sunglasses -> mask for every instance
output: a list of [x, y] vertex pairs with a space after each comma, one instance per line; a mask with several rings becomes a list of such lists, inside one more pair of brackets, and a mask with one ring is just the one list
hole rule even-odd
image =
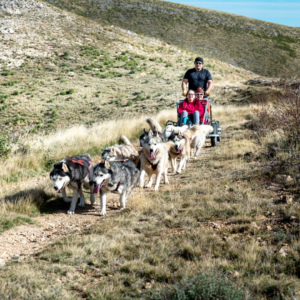
[[198, 93], [195, 95], [200, 95], [201, 96], [205, 94], [202, 94]]

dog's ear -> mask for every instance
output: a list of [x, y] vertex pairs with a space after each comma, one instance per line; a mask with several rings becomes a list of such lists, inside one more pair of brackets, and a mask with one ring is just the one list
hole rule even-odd
[[106, 150], [107, 146], [105, 144], [104, 150]]
[[112, 154], [115, 154], [115, 148], [113, 146], [110, 151]]
[[155, 131], [154, 133], [155, 137], [159, 137], [158, 131]]
[[151, 129], [150, 129], [148, 133], [149, 138], [151, 136], [153, 136], [153, 133]]
[[104, 164], [105, 168], [110, 169], [110, 165], [108, 161], [106, 159]]
[[57, 163], [53, 164], [53, 169], [61, 169], [62, 167], [62, 162]]
[[69, 173], [69, 170], [66, 164], [64, 162], [62, 165], [62, 170], [67, 173], [68, 171]]
[[143, 132], [143, 134], [147, 133], [144, 127]]

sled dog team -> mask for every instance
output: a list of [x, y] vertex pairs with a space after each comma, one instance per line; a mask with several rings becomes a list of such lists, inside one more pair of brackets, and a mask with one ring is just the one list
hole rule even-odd
[[[53, 183], [53, 187], [57, 192], [61, 192], [64, 201], [71, 203], [67, 214], [74, 214], [79, 194], [80, 198], [79, 207], [84, 207], [85, 201], [82, 186], [90, 191], [90, 200], [92, 205], [95, 201], [95, 194], [100, 193], [100, 204], [101, 208], [100, 215], [106, 215], [106, 195], [110, 192], [120, 194], [120, 199], [118, 205], [120, 209], [124, 209], [126, 204], [126, 200], [138, 183], [140, 187], [145, 187], [150, 188], [153, 183], [153, 175], [156, 175], [154, 190], [157, 191], [160, 183], [161, 176], [163, 175], [165, 184], [169, 183], [167, 175], [168, 171], [168, 163], [170, 158], [172, 168], [172, 172], [180, 173], [186, 167], [186, 163], [191, 157], [194, 151], [193, 158], [197, 158], [201, 148], [205, 142], [206, 135], [214, 131], [211, 125], [196, 125], [189, 127], [186, 125], [179, 127], [169, 125], [163, 130], [157, 121], [151, 118], [146, 118], [146, 122], [150, 125], [150, 129], [148, 132], [144, 130], [140, 138], [141, 155], [124, 135], [122, 137], [124, 144], [105, 147], [101, 155], [102, 160], [93, 167], [91, 157], [87, 154], [77, 155], [64, 159], [53, 165], [53, 169], [50, 173], [50, 178]], [[66, 186], [73, 190], [73, 197], [69, 198], [66, 194]], [[149, 176], [149, 181], [147, 185], [144, 185], [145, 177], [145, 173]], [[176, 161], [179, 160], [178, 167]]]

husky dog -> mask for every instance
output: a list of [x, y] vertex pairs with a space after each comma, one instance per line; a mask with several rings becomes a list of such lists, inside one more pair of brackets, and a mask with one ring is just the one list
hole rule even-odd
[[[162, 128], [158, 122], [152, 118], [148, 117], [145, 120], [149, 125], [152, 132], [152, 133], [156, 134], [156, 131], [163, 142], [164, 141], [165, 141], [164, 137], [162, 134]], [[145, 141], [148, 137], [149, 131], [148, 132], [144, 129], [142, 134], [140, 137], [140, 147], [143, 147], [143, 145]]]
[[119, 162], [109, 161], [102, 161], [97, 164], [94, 168], [93, 182], [94, 186], [94, 193], [98, 193], [100, 189], [100, 198], [101, 208], [100, 215], [102, 216], [106, 214], [106, 195], [108, 192], [119, 193], [120, 195], [120, 200], [118, 205], [121, 209], [125, 209], [125, 203], [126, 199], [131, 193], [133, 189], [137, 184], [140, 176], [140, 172], [132, 161], [127, 161], [123, 163]]
[[[186, 161], [189, 159], [190, 155], [190, 141], [191, 137], [196, 134], [197, 131], [199, 131], [199, 127], [200, 126], [196, 125], [191, 128], [187, 130], [182, 134], [181, 132], [173, 132], [171, 136], [170, 135], [169, 140], [173, 142], [173, 144], [169, 152], [171, 158], [172, 170], [173, 172], [180, 173], [182, 169], [185, 169], [186, 165]], [[176, 158], [180, 158], [178, 169], [176, 170]]]
[[175, 133], [179, 133], [179, 132], [183, 133], [184, 131], [188, 129], [188, 125], [178, 126], [171, 125], [167, 125], [164, 130], [162, 134], [165, 139], [167, 139], [171, 136], [173, 132]]
[[199, 128], [199, 130], [192, 136], [190, 140], [191, 144], [191, 150], [196, 149], [196, 151], [193, 158], [196, 159], [199, 154], [200, 150], [204, 144], [205, 143], [206, 135], [213, 132], [213, 127], [209, 125], [200, 125]]
[[137, 150], [135, 149], [126, 136], [122, 135], [122, 140], [123, 138], [124, 145], [116, 145], [109, 147], [105, 147], [101, 155], [102, 160], [115, 161], [121, 161], [130, 160], [134, 162], [137, 165], [139, 158], [139, 154]]
[[[93, 188], [90, 184], [93, 178], [93, 167], [91, 159], [89, 154], [84, 154], [79, 156], [73, 156], [69, 158], [64, 158], [59, 162], [53, 165], [53, 169], [50, 174], [50, 178], [53, 183], [53, 187], [57, 192], [61, 192], [65, 202], [71, 203], [70, 208], [67, 213], [70, 214], [74, 214], [78, 198], [78, 191], [80, 196], [80, 201], [78, 205], [83, 208], [85, 204], [84, 197], [81, 186], [83, 185], [86, 189], [90, 189], [91, 194], [90, 197], [91, 204], [95, 203], [95, 198], [93, 192]], [[67, 198], [65, 189], [67, 186], [73, 190], [73, 198]]]
[[145, 187], [152, 187], [152, 180], [153, 174], [156, 174], [156, 181], [155, 185], [154, 190], [157, 191], [160, 183], [160, 179], [162, 174], [164, 174], [164, 178], [165, 184], [169, 183], [167, 176], [168, 166], [168, 152], [173, 142], [162, 143], [162, 142], [157, 132], [154, 134], [150, 128], [148, 136], [143, 145], [143, 147], [140, 160], [141, 160], [141, 168], [140, 183], [140, 187], [144, 187], [144, 177], [146, 172], [149, 178], [149, 183]]

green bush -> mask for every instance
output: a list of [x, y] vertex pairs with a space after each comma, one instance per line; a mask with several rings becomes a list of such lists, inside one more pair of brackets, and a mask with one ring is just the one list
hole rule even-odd
[[155, 294], [151, 299], [160, 300], [216, 300], [214, 299], [223, 300], [237, 300], [246, 299], [245, 295], [241, 290], [234, 286], [232, 282], [223, 274], [220, 275], [214, 272], [212, 272], [207, 274], [203, 272], [201, 273], [190, 277], [178, 284], [173, 285], [162, 290]]
[[17, 90], [16, 89], [13, 93], [13, 95], [19, 95], [19, 91]]
[[60, 95], [66, 95], [66, 91], [62, 91], [61, 93], [60, 91]]
[[133, 105], [133, 103], [130, 99], [129, 101], [128, 99], [127, 106], [129, 106]]
[[67, 95], [75, 93], [75, 90], [73, 89], [68, 89], [70, 90], [66, 91], [66, 94], [69, 94]]
[[17, 81], [8, 81], [4, 83], [1, 84], [4, 86], [14, 86], [15, 83], [17, 83]]
[[11, 150], [11, 146], [8, 143], [8, 138], [6, 137], [2, 137], [4, 136], [0, 135], [0, 159], [4, 159], [7, 158], [7, 157]]
[[138, 94], [136, 98], [136, 100], [141, 101], [139, 100], [143, 100], [142, 94]]

